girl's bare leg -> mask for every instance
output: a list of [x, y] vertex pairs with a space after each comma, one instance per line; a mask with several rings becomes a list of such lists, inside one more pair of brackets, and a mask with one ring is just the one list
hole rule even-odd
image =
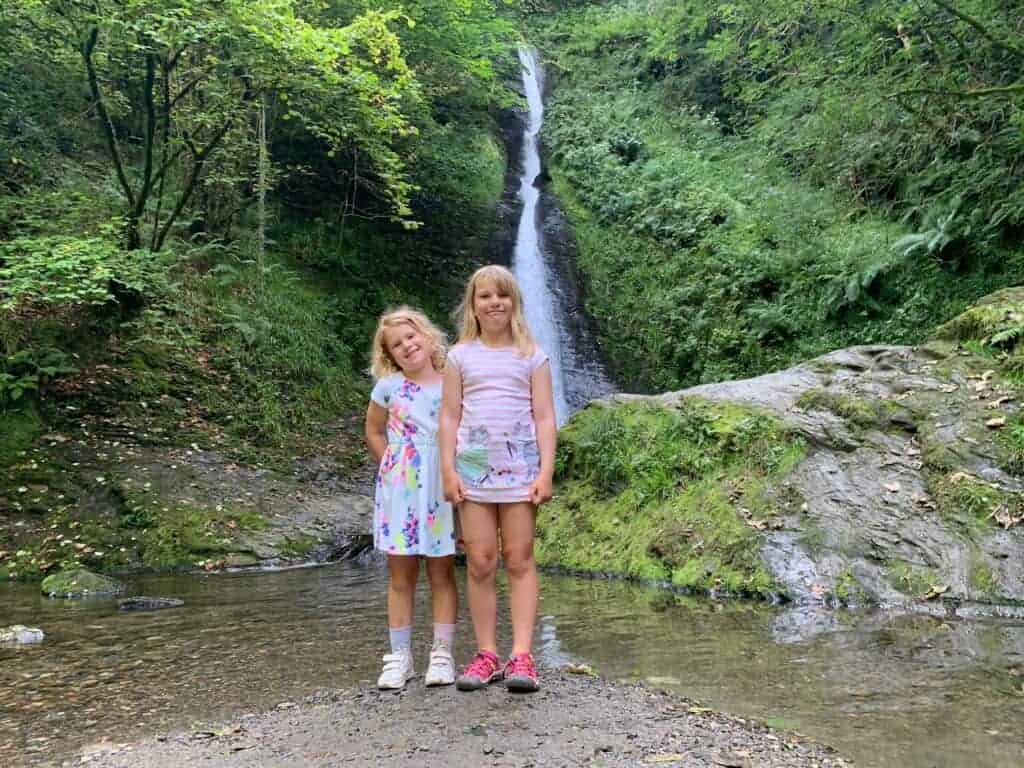
[[387, 600], [388, 623], [390, 629], [399, 629], [411, 626], [413, 618], [416, 585], [420, 568], [419, 557], [406, 555], [388, 555], [388, 568], [389, 580]]
[[503, 562], [508, 579], [513, 632], [513, 655], [531, 652], [534, 627], [537, 613], [539, 585], [533, 549], [536, 509], [530, 502], [498, 504], [498, 514], [501, 534]]
[[498, 558], [498, 545], [497, 541], [498, 523], [497, 505], [468, 501], [464, 501], [460, 509], [462, 532], [467, 559], [467, 597], [478, 650], [497, 653], [496, 632], [496, 584], [495, 580]]
[[425, 558], [427, 573], [431, 588], [433, 623], [455, 625], [457, 613], [457, 591], [454, 572], [454, 556]]

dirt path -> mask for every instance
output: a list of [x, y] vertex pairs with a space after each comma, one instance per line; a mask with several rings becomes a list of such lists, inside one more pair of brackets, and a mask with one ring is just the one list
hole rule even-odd
[[696, 768], [731, 766], [738, 768], [840, 768], [853, 765], [826, 748], [795, 734], [771, 730], [753, 722], [707, 710], [679, 696], [637, 685], [618, 684], [592, 677], [545, 671], [542, 692], [531, 696], [511, 695], [499, 686], [474, 694], [458, 693], [452, 687], [428, 690], [416, 679], [400, 695], [363, 689], [319, 693], [298, 704], [288, 702], [267, 713], [243, 716], [231, 723], [158, 737], [134, 745], [100, 744], [87, 749], [67, 765], [103, 768], [177, 768], [195, 764], [207, 768], [263, 766], [277, 768], [324, 768], [341, 765], [451, 766], [457, 768], [481, 766], [626, 766], [651, 765]]

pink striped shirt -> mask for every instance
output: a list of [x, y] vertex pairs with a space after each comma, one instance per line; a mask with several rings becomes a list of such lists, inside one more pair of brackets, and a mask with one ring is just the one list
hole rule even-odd
[[489, 347], [477, 340], [456, 345], [449, 353], [448, 360], [460, 372], [462, 380], [462, 413], [456, 441], [456, 468], [462, 478], [468, 499], [483, 502], [512, 502], [529, 500], [529, 489], [539, 472], [540, 461], [532, 403], [532, 374], [549, 359], [539, 347], [531, 356], [522, 357], [515, 347]]

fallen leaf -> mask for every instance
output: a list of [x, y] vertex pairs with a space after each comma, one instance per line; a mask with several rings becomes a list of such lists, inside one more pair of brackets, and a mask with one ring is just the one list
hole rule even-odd
[[1013, 515], [1009, 508], [1005, 504], [1001, 504], [991, 513], [990, 517], [996, 519], [994, 520], [1006, 530], [1024, 521], [1024, 515]]
[[697, 706], [690, 706], [687, 711], [691, 714], [706, 714], [714, 712], [714, 710], [710, 708]]
[[958, 471], [951, 474], [948, 479], [951, 484], [958, 484], [966, 480], [972, 480], [973, 478], [970, 474], [962, 471]]
[[667, 753], [659, 755], [650, 755], [645, 758], [645, 762], [649, 764], [664, 764], [676, 762], [684, 760], [686, 756], [681, 753]]
[[985, 426], [989, 428], [995, 429], [1003, 427], [1006, 423], [1006, 418], [1001, 416], [989, 419], [985, 422]]
[[982, 374], [981, 379], [984, 382], [988, 382], [995, 374], [995, 370], [989, 369]]
[[924, 599], [929, 600], [933, 599], [943, 594], [949, 590], [949, 585], [932, 585], [928, 591], [923, 597]]
[[564, 671], [570, 674], [592, 676], [596, 676], [596, 674], [592, 667], [586, 664], [581, 664], [569, 663], [564, 667]]
[[1006, 403], [1014, 400], [1014, 397], [1010, 395], [1003, 395], [998, 398], [989, 405], [992, 407], [999, 407]]

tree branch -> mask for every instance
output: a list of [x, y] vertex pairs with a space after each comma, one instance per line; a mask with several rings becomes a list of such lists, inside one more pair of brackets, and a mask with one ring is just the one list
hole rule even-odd
[[153, 175], [154, 149], [157, 117], [153, 90], [155, 82], [156, 64], [156, 55], [150, 52], [146, 54], [146, 73], [143, 85], [143, 93], [146, 117], [145, 122], [143, 178], [135, 209], [136, 216], [140, 218], [146, 205], [152, 187]]
[[136, 199], [125, 172], [112, 122], [101, 93], [93, 58], [94, 51], [98, 40], [98, 27], [93, 26], [80, 49], [86, 68], [90, 92], [92, 96], [115, 168], [119, 182], [128, 201], [130, 210], [135, 210]]
[[937, 5], [966, 23], [973, 28], [986, 39], [995, 45], [1002, 48], [1007, 51], [1024, 58], [1024, 49], [1020, 49], [1004, 40], [1003, 40], [977, 20], [956, 8], [946, 0], [931, 0]]
[[[233, 124], [233, 119], [228, 119], [221, 127], [216, 134], [202, 150], [194, 152], [193, 165], [188, 181], [175, 207], [162, 227], [155, 242], [156, 246], [154, 250], [160, 250], [172, 226], [188, 203], [200, 178], [204, 163], [221, 142]], [[195, 149], [195, 145], [191, 140], [186, 139], [190, 148]]]

